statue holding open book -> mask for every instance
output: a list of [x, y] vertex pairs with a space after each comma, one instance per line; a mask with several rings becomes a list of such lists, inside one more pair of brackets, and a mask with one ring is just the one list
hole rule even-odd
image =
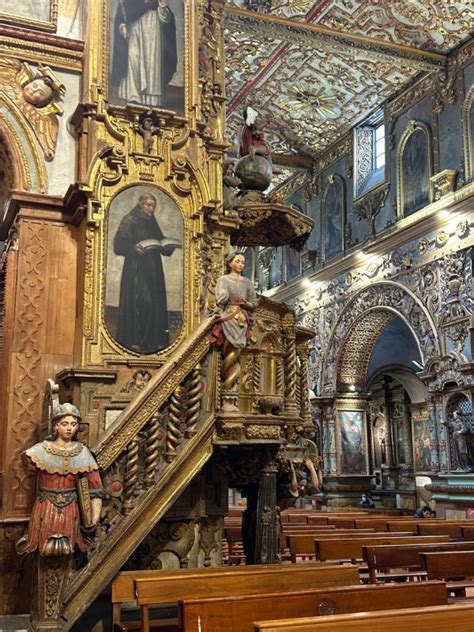
[[28, 469], [39, 477], [39, 492], [34, 504], [29, 525], [28, 535], [20, 539], [17, 544], [18, 553], [31, 553], [37, 550], [42, 557], [71, 556], [77, 548], [85, 552], [91, 548], [93, 541], [93, 533], [101, 514], [103, 490], [98, 464], [86, 446], [76, 440], [79, 424], [81, 418], [79, 410], [74, 406], [68, 403], [54, 407], [50, 423], [51, 434], [43, 441], [26, 450], [23, 454]]

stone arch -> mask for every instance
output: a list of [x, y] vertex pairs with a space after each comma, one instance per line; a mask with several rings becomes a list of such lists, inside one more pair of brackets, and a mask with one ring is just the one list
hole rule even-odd
[[44, 161], [32, 132], [21, 114], [4, 96], [0, 95], [0, 140], [6, 147], [12, 158], [11, 166], [13, 175], [15, 189], [43, 193], [47, 192], [47, 176]]
[[410, 290], [398, 283], [388, 281], [373, 284], [359, 291], [346, 303], [331, 333], [322, 365], [322, 393], [328, 394], [340, 389], [348, 391], [351, 384], [357, 389], [365, 387], [368, 363], [377, 339], [387, 324], [397, 317], [401, 318], [410, 329], [418, 345], [423, 365], [428, 357], [441, 355], [439, 339], [433, 318], [421, 301]]
[[474, 106], [474, 86], [472, 86], [465, 98], [462, 110], [463, 131], [465, 162], [465, 177], [467, 183], [474, 179], [474, 145], [473, 141], [474, 127], [472, 123], [472, 110]]

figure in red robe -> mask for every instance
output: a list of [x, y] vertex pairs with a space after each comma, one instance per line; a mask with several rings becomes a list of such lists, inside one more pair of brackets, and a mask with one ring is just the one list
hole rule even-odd
[[[23, 453], [30, 472], [38, 474], [39, 484], [38, 495], [34, 504], [29, 525], [28, 535], [20, 539], [17, 544], [18, 553], [31, 553], [38, 550], [40, 555], [45, 556], [71, 555], [77, 548], [83, 551], [89, 550], [93, 542], [92, 533], [100, 517], [102, 502], [103, 490], [98, 464], [86, 446], [75, 440], [81, 418], [78, 409], [70, 404], [62, 404], [54, 409], [51, 421], [52, 434]], [[84, 525], [81, 521], [78, 492], [78, 479], [83, 477], [87, 478], [91, 507], [90, 524]]]

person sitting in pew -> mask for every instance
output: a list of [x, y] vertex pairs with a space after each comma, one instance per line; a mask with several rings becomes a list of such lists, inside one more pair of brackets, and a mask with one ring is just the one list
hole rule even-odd
[[424, 506], [422, 507], [417, 509], [413, 515], [414, 517], [419, 518], [433, 518], [435, 517], [435, 513], [433, 512], [429, 506]]
[[373, 509], [375, 508], [375, 504], [371, 498], [366, 494], [362, 494], [361, 500], [359, 503], [359, 508], [364, 508]]

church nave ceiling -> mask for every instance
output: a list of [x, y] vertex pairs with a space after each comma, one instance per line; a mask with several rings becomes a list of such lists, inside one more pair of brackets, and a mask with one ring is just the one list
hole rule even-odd
[[228, 141], [235, 144], [242, 122], [242, 113], [245, 105], [251, 105], [263, 116], [272, 117], [265, 131], [275, 153], [318, 156], [386, 100], [424, 74], [438, 71], [445, 64], [445, 55], [469, 37], [469, 30], [474, 21], [474, 10], [471, 2], [412, 0], [395, 1], [379, 0], [324, 0], [317, 2], [306, 0], [227, 0], [226, 30], [227, 132]]

